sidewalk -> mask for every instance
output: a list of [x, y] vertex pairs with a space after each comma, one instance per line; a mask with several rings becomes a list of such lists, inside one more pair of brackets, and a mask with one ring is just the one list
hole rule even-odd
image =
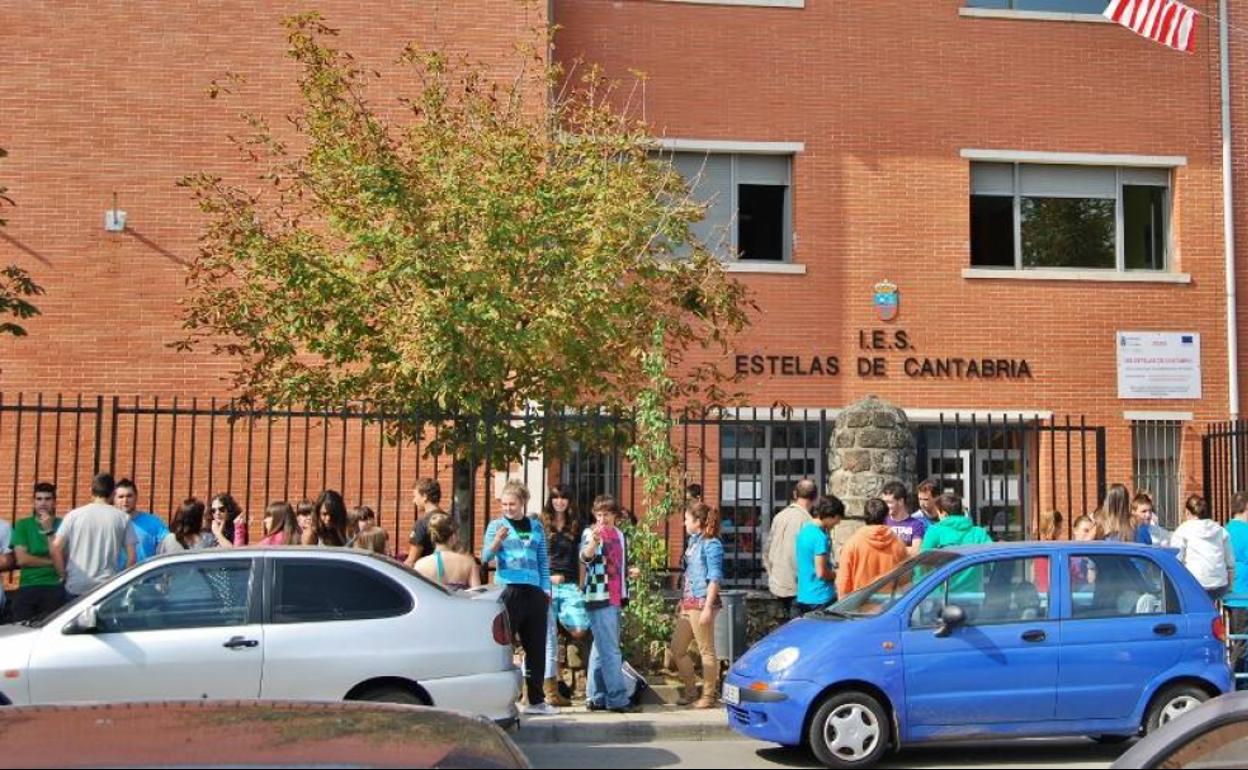
[[663, 705], [646, 705], [641, 712], [630, 714], [617, 714], [609, 712], [589, 712], [582, 707], [564, 708], [558, 716], [540, 717], [522, 716], [520, 728], [510, 735], [519, 745], [561, 743], [596, 744], [642, 743], [656, 741], [704, 741], [730, 738], [735, 735], [729, 727], [724, 709], [694, 710]]

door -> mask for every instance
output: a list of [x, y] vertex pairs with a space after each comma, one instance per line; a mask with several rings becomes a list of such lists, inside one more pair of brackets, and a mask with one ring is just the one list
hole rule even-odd
[[969, 501], [974, 487], [972, 453], [970, 449], [956, 449], [952, 448], [928, 449], [927, 454], [926, 477], [940, 479], [941, 487], [936, 493], [953, 492], [965, 501]]
[[974, 518], [977, 524], [986, 528], [995, 542], [1024, 540], [1026, 536], [1022, 514], [1021, 491], [1021, 481], [1023, 477], [1022, 454], [1018, 449], [980, 448], [975, 453], [976, 490]]
[[61, 628], [46, 627], [31, 660], [31, 689], [33, 702], [127, 701], [173, 699], [258, 698], [264, 647], [263, 631], [251, 609], [255, 600], [254, 561], [250, 558], [183, 560], [140, 572], [97, 604], [98, 632], [65, 634]]
[[1176, 664], [1183, 652], [1187, 625], [1174, 587], [1161, 566], [1148, 557], [1106, 553], [1075, 554], [1069, 556], [1062, 624], [1063, 645], [1059, 675], [1058, 718], [1073, 720], [1125, 718], [1133, 713], [1147, 683]]
[[[412, 617], [414, 602], [409, 590], [374, 567], [341, 558], [271, 558], [272, 587], [271, 616], [266, 624], [267, 650], [264, 665], [262, 698], [340, 700], [358, 683], [381, 676], [401, 676], [415, 681], [465, 673], [462, 649], [454, 646], [456, 627], [443, 616]], [[429, 586], [430, 600], [425, 605], [436, 603], [438, 591]], [[449, 654], [455, 661], [442, 659]]]
[[[1049, 557], [1036, 556], [984, 561], [962, 568], [920, 601], [911, 612], [903, 639], [903, 659], [908, 723], [911, 727], [960, 726], [1051, 720], [1054, 716], [1058, 667], [1059, 624], [1053, 617], [1048, 588], [1052, 584]], [[936, 635], [941, 612], [946, 605], [958, 605], [965, 614], [966, 621], [943, 638]]]

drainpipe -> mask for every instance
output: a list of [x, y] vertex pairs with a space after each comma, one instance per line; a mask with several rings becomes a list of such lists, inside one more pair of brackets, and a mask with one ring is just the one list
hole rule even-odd
[[1223, 199], [1227, 320], [1229, 411], [1231, 420], [1238, 420], [1240, 413], [1240, 403], [1238, 361], [1237, 294], [1236, 280], [1235, 236], [1233, 208], [1230, 81], [1229, 74], [1229, 23], [1228, 0], [1219, 0], [1219, 41], [1220, 57]]

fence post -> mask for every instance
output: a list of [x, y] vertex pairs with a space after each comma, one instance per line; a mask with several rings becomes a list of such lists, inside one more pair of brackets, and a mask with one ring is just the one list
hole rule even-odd
[[1208, 426], [1201, 438], [1202, 477], [1203, 485], [1203, 496], [1206, 501], [1212, 500], [1212, 479], [1211, 434]]
[[93, 472], [93, 476], [99, 474], [100, 470], [102, 449], [102, 438], [104, 414], [104, 396], [98, 395], [96, 399], [96, 411], [95, 430]]
[[1106, 468], [1106, 428], [1102, 426], [1097, 428], [1096, 437], [1096, 445], [1098, 457], [1097, 470], [1097, 497], [1095, 502], [1099, 506], [1101, 501], [1105, 499], [1107, 489]]

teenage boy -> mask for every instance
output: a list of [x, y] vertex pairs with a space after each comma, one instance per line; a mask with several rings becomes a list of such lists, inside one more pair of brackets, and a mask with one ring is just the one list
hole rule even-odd
[[838, 597], [843, 598], [890, 572], [907, 558], [908, 552], [906, 547], [886, 523], [889, 513], [888, 505], [878, 497], [866, 501], [864, 508], [865, 526], [856, 531], [846, 543], [840, 555], [836, 579]]
[[813, 512], [815, 517], [801, 528], [796, 543], [796, 557], [798, 584], [794, 610], [797, 616], [824, 609], [836, 600], [836, 562], [831, 550], [831, 531], [844, 517], [844, 504], [837, 497], [829, 495], [816, 500]]
[[591, 711], [609, 710], [618, 713], [626, 713], [638, 710], [630, 702], [629, 689], [623, 673], [623, 661], [620, 646], [620, 615], [627, 598], [627, 568], [624, 536], [616, 525], [620, 510], [618, 501], [611, 495], [599, 495], [594, 502], [591, 510], [596, 522], [582, 534], [581, 560], [585, 567], [584, 593], [593, 640], [588, 666], [587, 705]]
[[917, 554], [921, 549], [922, 543], [927, 527], [926, 520], [922, 517], [914, 518], [908, 508], [908, 495], [906, 486], [898, 481], [890, 481], [884, 485], [879, 498], [888, 506], [888, 517], [886, 523], [906, 548], [910, 555]]
[[18, 521], [14, 530], [12, 544], [17, 564], [21, 571], [19, 589], [13, 605], [13, 620], [19, 622], [41, 617], [61, 607], [65, 601], [63, 582], [53, 566], [50, 554], [49, 538], [54, 537], [62, 521], [56, 515], [56, 486], [46, 481], [34, 485], [34, 510], [30, 517]]

